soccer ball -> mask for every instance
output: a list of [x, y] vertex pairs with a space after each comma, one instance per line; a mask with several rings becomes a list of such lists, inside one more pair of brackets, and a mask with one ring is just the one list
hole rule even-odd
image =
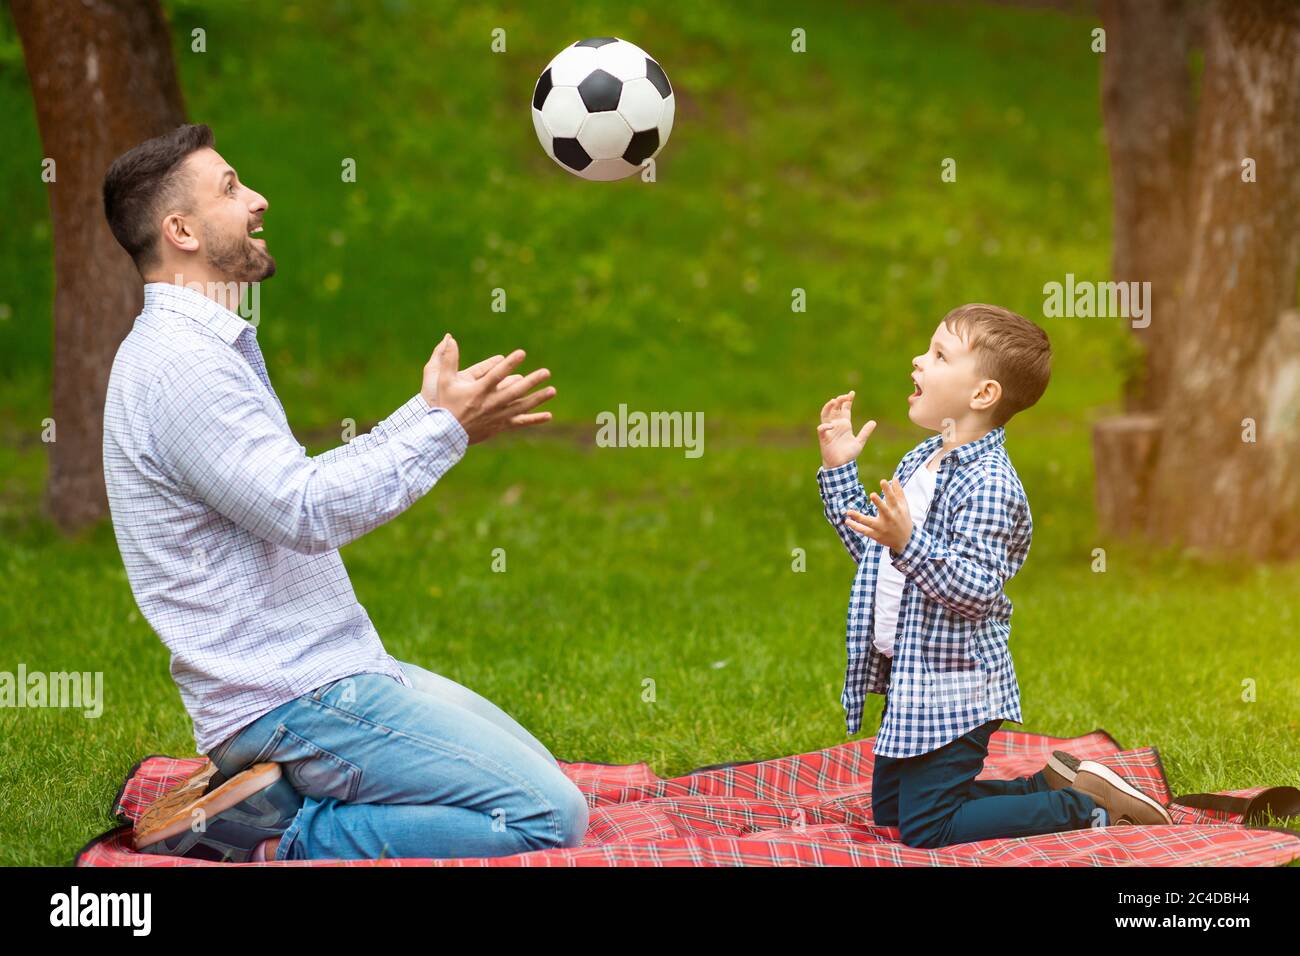
[[663, 147], [669, 138], [675, 111], [675, 100], [669, 80], [660, 65], [636, 45], [615, 37], [584, 39], [561, 51], [541, 74], [534, 91], [531, 110], [535, 131], [546, 154], [568, 171], [584, 179], [606, 181], [621, 179], [639, 172]]

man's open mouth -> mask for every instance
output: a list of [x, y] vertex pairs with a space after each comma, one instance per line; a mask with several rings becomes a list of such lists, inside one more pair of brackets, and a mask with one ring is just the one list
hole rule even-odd
[[265, 240], [260, 238], [256, 238], [256, 234], [261, 233], [264, 227], [263, 225], [259, 225], [254, 228], [249, 230], [249, 237], [265, 245]]

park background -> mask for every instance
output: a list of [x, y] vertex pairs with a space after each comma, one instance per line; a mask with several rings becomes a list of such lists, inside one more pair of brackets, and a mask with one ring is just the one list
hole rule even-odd
[[[262, 287], [259, 340], [295, 433], [313, 455], [338, 444], [345, 417], [366, 429], [418, 391], [422, 366], [444, 331], [454, 331], [468, 360], [522, 346], [558, 387], [551, 425], [477, 446], [408, 512], [342, 551], [355, 588], [391, 653], [462, 682], [505, 708], [563, 759], [650, 763], [658, 774], [829, 747], [846, 740], [840, 703], [845, 607], [854, 567], [822, 515], [816, 484], [818, 411], [827, 397], [856, 388], [855, 422], [880, 421], [860, 463], [868, 485], [926, 435], [906, 420], [910, 365], [947, 309], [968, 301], [998, 302], [1043, 325], [1054, 343], [1053, 379], [1043, 401], [1008, 425], [1008, 449], [1031, 501], [1036, 531], [1027, 564], [1007, 588], [1014, 605], [1012, 644], [1027, 730], [1069, 737], [1102, 726], [1126, 746], [1158, 745], [1175, 792], [1300, 783], [1300, 666], [1296, 643], [1300, 564], [1216, 558], [1100, 533], [1095, 512], [1091, 426], [1116, 410], [1137, 350], [1123, 319], [1045, 319], [1042, 286], [1065, 275], [1109, 279], [1112, 253], [1112, 185], [1091, 32], [1100, 21], [1088, 4], [654, 4], [274, 3], [164, 1], [188, 119], [213, 126], [218, 151], [270, 202], [265, 234], [279, 272]], [[136, 609], [108, 519], [69, 535], [46, 514], [47, 448], [40, 435], [51, 408], [53, 241], [42, 147], [22, 50], [8, 7], [0, 3], [0, 209], [0, 670], [104, 672], [105, 713], [98, 720], [55, 709], [0, 711], [0, 864], [65, 864], [85, 841], [114, 824], [107, 813], [117, 785], [144, 754], [193, 754], [191, 725], [168, 673], [168, 653]], [[606, 34], [637, 42], [663, 65], [678, 95], [677, 120], [652, 182], [587, 183], [565, 173], [541, 152], [527, 112], [536, 75], [564, 44]], [[595, 447], [596, 415], [628, 408], [705, 413], [705, 451]], [[883, 699], [870, 698], [862, 735], [874, 734]], [[357, 183], [340, 181], [341, 157], [357, 159]], [[942, 158], [957, 158], [957, 182], [940, 181]], [[791, 29], [806, 30], [807, 53], [791, 51]], [[792, 289], [806, 289], [807, 312], [791, 312]], [[490, 309], [495, 287], [508, 290], [507, 312]], [[494, 548], [506, 549], [508, 572], [492, 572]], [[507, 52], [491, 52], [493, 29], [506, 30]], [[191, 52], [193, 29], [206, 31], [206, 52]]]

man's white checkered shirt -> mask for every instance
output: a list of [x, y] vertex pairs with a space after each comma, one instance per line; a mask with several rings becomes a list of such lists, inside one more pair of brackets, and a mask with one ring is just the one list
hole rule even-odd
[[366, 611], [358, 602], [337, 549], [402, 513], [430, 489], [465, 453], [468, 435], [449, 411], [430, 407], [418, 393], [367, 434], [313, 458], [294, 437], [268, 377], [253, 325], [196, 290], [157, 281], [144, 286], [144, 308], [116, 353], [107, 389], [103, 441], [105, 480], [116, 539], [138, 607], [172, 654], [170, 670], [193, 722], [197, 752], [205, 753], [261, 715], [332, 680], [359, 673], [383, 673], [411, 686], [396, 660], [387, 653]]

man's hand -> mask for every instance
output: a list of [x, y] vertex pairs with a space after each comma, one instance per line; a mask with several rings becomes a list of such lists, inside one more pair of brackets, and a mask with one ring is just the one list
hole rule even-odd
[[913, 527], [909, 506], [900, 484], [895, 478], [888, 482], [881, 479], [882, 492], [879, 496], [873, 491], [868, 498], [876, 505], [878, 516], [871, 517], [852, 509], [847, 510], [845, 524], [856, 532], [867, 536], [896, 552], [902, 552], [910, 539]]
[[[438, 405], [438, 383], [442, 353], [446, 347], [449, 336], [445, 335], [438, 345], [424, 368], [421, 395], [431, 407]], [[458, 372], [461, 377], [471, 381], [480, 378], [494, 365], [505, 357], [497, 354]], [[515, 374], [504, 378], [498, 387], [504, 387], [518, 380], [523, 376]]]
[[[549, 412], [533, 413], [529, 411], [553, 397], [557, 390], [553, 387], [530, 391], [549, 376], [549, 370], [542, 368], [524, 376], [510, 374], [525, 358], [524, 350], [516, 350], [504, 358], [492, 357], [463, 372], [458, 368], [459, 352], [455, 339], [448, 333], [435, 351], [437, 356], [432, 405], [445, 408], [455, 416], [468, 435], [470, 445], [482, 441], [503, 430], [540, 424], [552, 418]], [[426, 388], [422, 393], [429, 400]]]
[[837, 467], [855, 459], [860, 455], [870, 434], [874, 431], [876, 424], [875, 420], [868, 421], [855, 436], [851, 423], [851, 412], [855, 391], [830, 399], [823, 407], [818, 431], [823, 463], [826, 468]]

